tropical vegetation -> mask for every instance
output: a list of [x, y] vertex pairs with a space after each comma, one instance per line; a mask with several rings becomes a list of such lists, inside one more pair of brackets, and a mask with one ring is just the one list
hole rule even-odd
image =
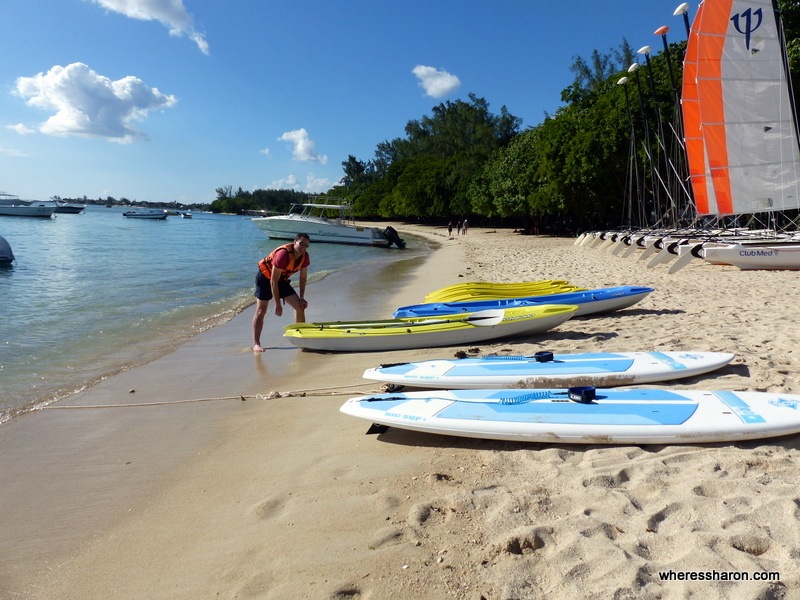
[[[431, 114], [407, 123], [404, 137], [379, 142], [371, 160], [350, 155], [342, 164], [344, 176], [326, 195], [353, 204], [357, 217], [442, 222], [466, 218], [472, 223], [512, 225], [526, 231], [572, 233], [588, 228], [651, 224], [669, 211], [677, 214], [688, 197], [680, 140], [680, 84], [686, 42], [668, 44], [664, 36], [662, 51], [637, 54], [626, 40], [606, 54], [595, 51], [588, 61], [577, 56], [573, 63], [574, 82], [560, 94], [564, 104], [537, 125], [522, 131], [522, 121], [503, 106], [494, 114], [485, 99], [470, 93], [467, 100], [446, 101], [433, 108]], [[258, 209], [283, 210], [308, 195], [280, 190], [236, 191], [219, 187], [211, 210], [229, 212]], [[793, 81], [800, 75], [800, 2], [780, 0]], [[638, 59], [640, 68], [628, 69]]]

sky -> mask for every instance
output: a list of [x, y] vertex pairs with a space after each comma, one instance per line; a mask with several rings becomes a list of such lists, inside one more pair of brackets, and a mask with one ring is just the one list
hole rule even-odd
[[[339, 182], [349, 154], [365, 162], [373, 158], [378, 143], [404, 136], [405, 124], [430, 114], [442, 102], [469, 101], [469, 93], [487, 100], [491, 112], [499, 115], [502, 105], [522, 121], [522, 129], [534, 127], [561, 105], [561, 92], [575, 80], [570, 68], [576, 56], [589, 59], [594, 49], [606, 54], [626, 40], [635, 50], [648, 45], [658, 54], [664, 46], [655, 29], [669, 25], [668, 42], [685, 40], [683, 17], [673, 15], [679, 0], [399, 0], [392, 2], [291, 0], [1, 0], [0, 57], [0, 190], [26, 199], [123, 197], [133, 201], [203, 203], [214, 201], [217, 188], [286, 189], [320, 194]], [[699, 2], [692, 2], [688, 13], [691, 19]]]

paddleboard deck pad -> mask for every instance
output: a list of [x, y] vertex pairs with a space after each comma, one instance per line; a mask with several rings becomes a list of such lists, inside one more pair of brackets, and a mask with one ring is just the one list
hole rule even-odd
[[685, 444], [740, 441], [788, 435], [800, 432], [800, 395], [754, 392], [690, 390], [620, 389], [595, 389], [590, 397], [571, 393], [566, 389], [516, 390], [439, 390], [381, 394], [351, 398], [340, 408], [341, 412], [380, 425], [429, 433], [485, 439], [566, 444]]
[[404, 386], [445, 389], [527, 388], [565, 387], [589, 385], [600, 387], [613, 387], [693, 377], [721, 368], [733, 360], [735, 354], [718, 352], [641, 352], [558, 354], [540, 352], [532, 356], [493, 356], [390, 364], [364, 371], [363, 378]]

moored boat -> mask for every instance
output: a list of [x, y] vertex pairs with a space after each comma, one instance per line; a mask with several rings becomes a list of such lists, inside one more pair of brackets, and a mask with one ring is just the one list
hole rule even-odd
[[353, 352], [399, 350], [469, 344], [492, 339], [543, 333], [567, 321], [578, 308], [574, 306], [549, 304], [537, 306], [481, 311], [468, 314], [447, 315], [439, 317], [406, 318], [369, 321], [308, 323], [298, 323], [284, 327], [284, 335], [293, 344], [304, 349], [320, 351]]
[[56, 207], [55, 203], [50, 201], [32, 201], [20, 200], [18, 196], [0, 192], [0, 215], [5, 216], [51, 218], [55, 211]]
[[389, 227], [383, 230], [375, 227], [360, 227], [355, 224], [351, 205], [325, 202], [314, 202], [293, 205], [287, 214], [252, 218], [252, 221], [272, 239], [293, 240], [298, 233], [308, 234], [314, 243], [332, 243], [388, 247], [394, 243], [400, 248], [405, 248], [405, 242], [398, 236], [393, 228]]
[[123, 212], [122, 215], [127, 218], [158, 220], [166, 220], [168, 216], [168, 212], [161, 210], [134, 210]]
[[56, 210], [55, 208], [55, 213], [60, 214], [79, 214], [85, 210], [86, 206], [81, 204], [69, 203], [59, 200], [55, 200]]
[[6, 266], [11, 264], [15, 259], [13, 252], [9, 243], [4, 237], [0, 236], [0, 266]]

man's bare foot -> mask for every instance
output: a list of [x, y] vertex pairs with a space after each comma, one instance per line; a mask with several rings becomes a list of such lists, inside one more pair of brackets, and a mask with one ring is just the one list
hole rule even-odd
[[256, 353], [260, 353], [265, 351], [263, 347], [262, 346], [258, 344], [254, 344], [253, 348], [253, 352]]

